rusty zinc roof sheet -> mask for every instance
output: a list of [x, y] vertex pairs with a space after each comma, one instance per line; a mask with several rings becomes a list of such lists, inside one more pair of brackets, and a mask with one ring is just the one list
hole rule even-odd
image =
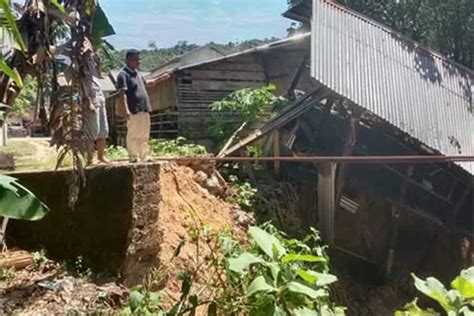
[[[473, 71], [452, 61], [433, 51], [366, 17], [333, 2], [322, 0], [313, 0], [312, 39], [312, 75], [321, 83], [360, 106], [365, 108], [443, 155], [474, 155], [474, 107], [473, 103], [474, 75]], [[474, 163], [464, 162], [459, 165], [474, 175]]]

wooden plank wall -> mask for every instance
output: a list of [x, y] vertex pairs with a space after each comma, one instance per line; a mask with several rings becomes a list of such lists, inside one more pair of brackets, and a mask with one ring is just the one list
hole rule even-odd
[[117, 117], [115, 109], [116, 109], [116, 105], [119, 95], [115, 94], [111, 96], [106, 98], [106, 106], [107, 116], [109, 128], [109, 134], [108, 143], [112, 145], [117, 145]]
[[[282, 95], [286, 94], [295, 73], [298, 68], [299, 67], [305, 52], [303, 52], [280, 54], [275, 53], [268, 55], [267, 61], [268, 77], [269, 82], [274, 84], [277, 86], [276, 95]], [[310, 70], [306, 68], [296, 89], [308, 92], [314, 89], [314, 84], [310, 80]]]
[[[163, 109], [155, 110], [150, 113], [151, 126], [151, 130], [150, 134], [151, 138], [176, 138], [178, 135], [178, 113], [175, 108]], [[126, 134], [127, 132], [126, 121], [117, 115], [116, 104], [118, 104], [118, 94], [107, 99], [106, 103], [109, 128], [109, 144], [117, 145], [126, 147]]]
[[170, 108], [175, 108], [177, 104], [177, 90], [175, 78], [172, 78], [155, 86], [147, 89], [149, 96], [151, 104], [153, 110], [164, 110]]
[[[246, 88], [257, 88], [266, 84], [266, 77], [263, 63], [257, 56], [239, 56], [233, 59], [201, 66], [182, 71], [177, 77], [178, 93], [178, 110], [179, 114], [178, 121], [179, 133], [189, 139], [197, 140], [210, 138], [209, 128], [211, 121], [211, 111], [209, 107], [213, 102], [221, 100], [234, 91]], [[235, 122], [235, 115], [230, 112], [228, 116], [228, 123]]]
[[[178, 113], [174, 111], [167, 111], [165, 112], [157, 110], [150, 113], [151, 126], [150, 137], [152, 139], [172, 139], [178, 137], [177, 121]], [[115, 144], [121, 146], [126, 147], [126, 137], [127, 131], [126, 122], [124, 119], [118, 118], [115, 128], [116, 134], [116, 140]]]

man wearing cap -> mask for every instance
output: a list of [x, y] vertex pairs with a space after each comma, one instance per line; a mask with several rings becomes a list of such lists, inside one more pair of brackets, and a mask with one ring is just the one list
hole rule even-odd
[[127, 134], [126, 141], [130, 162], [145, 161], [149, 161], [149, 146], [148, 144], [150, 132], [150, 118], [151, 106], [149, 97], [145, 87], [155, 85], [155, 81], [145, 82], [144, 78], [137, 72], [140, 65], [140, 51], [131, 49], [126, 54], [126, 65], [119, 73], [117, 79], [117, 88], [121, 91], [125, 116], [127, 120]]

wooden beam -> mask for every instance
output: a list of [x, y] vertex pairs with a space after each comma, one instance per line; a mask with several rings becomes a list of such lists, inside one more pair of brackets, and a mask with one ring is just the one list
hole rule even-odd
[[456, 226], [458, 217], [461, 210], [464, 205], [465, 204], [468, 197], [471, 192], [473, 187], [472, 183], [468, 185], [467, 185], [461, 196], [459, 200], [454, 207], [452, 211], [452, 215], [451, 213], [448, 220], [449, 227], [453, 228]]
[[270, 83], [269, 67], [269, 63], [268, 59], [266, 55], [259, 55], [260, 62], [263, 66], [263, 70], [265, 77], [265, 81], [267, 84]]
[[[274, 130], [273, 139], [273, 143], [274, 157], [280, 157], [280, 145], [281, 147], [280, 140], [280, 130], [281, 129], [277, 128]], [[279, 161], [275, 161], [274, 164], [274, 168], [275, 176], [278, 177], [280, 176], [281, 172], [281, 162]]]
[[15, 270], [20, 270], [26, 268], [34, 263], [34, 259], [32, 254], [26, 251], [18, 250], [14, 250], [16, 251], [11, 251], [0, 253], [0, 267], [7, 269], [12, 268]]
[[452, 178], [453, 182], [451, 186], [451, 188], [450, 192], [447, 197], [448, 200], [451, 200], [454, 193], [457, 185], [458, 183], [457, 179], [456, 178]]
[[[376, 133], [380, 135], [382, 135], [386, 137], [390, 140], [396, 143], [397, 145], [406, 150], [411, 154], [416, 155], [420, 155], [420, 151], [412, 148], [407, 145], [399, 138], [389, 133], [386, 129], [382, 128], [379, 127], [381, 126], [376, 126], [371, 128], [374, 129], [376, 128]], [[436, 162], [430, 162], [429, 164], [433, 166], [441, 169], [446, 173], [457, 179], [459, 183], [468, 184], [465, 182], [460, 180], [459, 175], [449, 170], [443, 166], [441, 166]], [[392, 144], [387, 144], [387, 146], [393, 146], [393, 142]], [[390, 127], [390, 130], [393, 130], [393, 127]]]
[[397, 242], [398, 238], [399, 218], [399, 211], [397, 207], [398, 206], [392, 205], [391, 215], [392, 217], [392, 225], [390, 233], [389, 247], [387, 256], [386, 269], [385, 274], [386, 272], [386, 278], [387, 278], [392, 274], [393, 266], [395, 255], [395, 249]]
[[2, 220], [2, 224], [0, 227], [0, 253], [4, 252], [7, 250], [6, 241], [6, 229], [8, 224], [9, 218], [5, 217]]
[[447, 204], [448, 205], [452, 205], [451, 201], [450, 201], [445, 197], [426, 187], [420, 183], [410, 177], [408, 177], [389, 165], [384, 163], [381, 164], [381, 165], [395, 174], [399, 176], [410, 183], [411, 184], [419, 188], [428, 193]]
[[223, 147], [219, 152], [217, 156], [218, 157], [222, 157], [222, 153], [226, 151], [232, 144], [239, 133], [246, 127], [247, 123], [248, 122], [245, 122], [241, 124], [238, 129], [234, 131], [234, 132], [231, 136], [227, 141]]
[[328, 244], [334, 244], [334, 237], [335, 205], [335, 189], [336, 167], [336, 163], [323, 163], [319, 165], [318, 192], [318, 215], [319, 229], [324, 240]]
[[300, 65], [297, 69], [294, 74], [290, 85], [288, 89], [286, 94], [287, 96], [290, 100], [294, 100], [295, 99], [295, 95], [294, 91], [298, 84], [302, 75], [309, 57], [307, 54], [304, 55], [300, 63]]
[[[392, 226], [390, 234], [389, 247], [387, 256], [386, 271], [386, 277], [388, 277], [392, 274], [393, 266], [395, 255], [395, 250], [398, 240], [400, 211], [397, 205], [392, 205]], [[407, 169], [405, 177], [400, 189], [400, 195], [399, 204], [404, 204], [410, 181], [413, 175], [415, 166], [410, 164]]]
[[[343, 152], [343, 156], [352, 156], [356, 145], [357, 137], [357, 128], [359, 120], [351, 116], [350, 122], [350, 126], [349, 130], [344, 146]], [[340, 164], [339, 171], [337, 176], [336, 189], [336, 195], [335, 206], [339, 206], [340, 201], [345, 187], [345, 174], [346, 164]]]

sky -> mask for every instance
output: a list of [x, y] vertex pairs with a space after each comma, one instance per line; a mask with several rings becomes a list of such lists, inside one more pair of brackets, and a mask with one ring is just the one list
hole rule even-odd
[[116, 49], [131, 48], [146, 48], [149, 41], [155, 41], [158, 47], [171, 47], [179, 41], [186, 41], [190, 43], [203, 44], [210, 42], [223, 43], [258, 38], [276, 37], [280, 38], [285, 36], [287, 27], [290, 25], [291, 21], [280, 16], [287, 8], [286, 0], [128, 0], [99, 0], [101, 5], [106, 13], [117, 34], [108, 38], [109, 42], [114, 45]]

